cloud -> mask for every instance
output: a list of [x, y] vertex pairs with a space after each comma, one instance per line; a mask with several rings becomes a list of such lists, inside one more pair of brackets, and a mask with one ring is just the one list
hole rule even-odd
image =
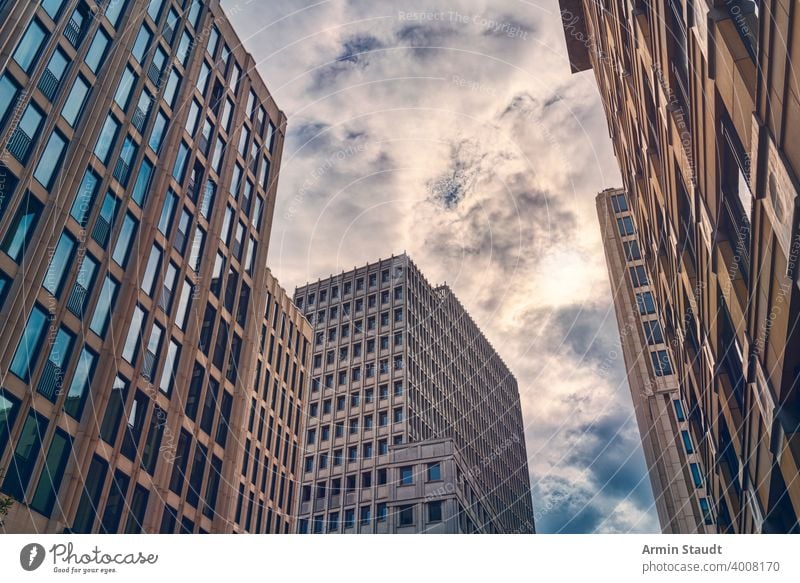
[[289, 118], [268, 262], [287, 288], [406, 250], [432, 282], [447, 282], [518, 378], [539, 532], [651, 532], [658, 529], [622, 362], [594, 201], [597, 192], [620, 181], [592, 73], [570, 76], [556, 0], [518, 16], [518, 4], [509, 0], [431, 0], [427, 12], [457, 12], [461, 19], [409, 20], [398, 15], [396, 3], [385, 0], [352, 0], [309, 7], [287, 0], [276, 0], [232, 18], [277, 102]]

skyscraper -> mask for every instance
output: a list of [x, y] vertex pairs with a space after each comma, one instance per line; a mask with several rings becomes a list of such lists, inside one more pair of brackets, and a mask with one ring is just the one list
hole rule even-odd
[[[292, 486], [309, 326], [281, 294], [265, 268], [285, 121], [216, 1], [182, 0], [46, 0], [0, 4], [0, 314], [0, 495], [15, 499], [3, 523], [10, 532], [175, 532], [288, 531], [291, 527]], [[269, 348], [257, 339], [269, 328]]]
[[784, 0], [646, 0], [624, 1], [559, 0], [572, 71], [594, 70], [646, 271], [652, 278], [649, 285], [661, 309], [665, 341], [673, 347], [674, 369], [689, 425], [688, 443], [700, 456], [709, 509], [718, 532], [798, 532], [800, 528], [800, 342], [797, 255], [800, 245], [797, 200], [800, 171], [800, 76], [798, 70], [800, 14], [795, 3]]
[[430, 285], [405, 253], [297, 288], [294, 301], [315, 326], [309, 400], [298, 520], [298, 532], [393, 533], [414, 532], [534, 532], [534, 521], [517, 381], [447, 285]]
[[690, 439], [686, 408], [679, 391], [678, 378], [672, 364], [675, 360], [664, 335], [660, 308], [649, 283], [655, 279], [647, 272], [634, 222], [624, 191], [617, 189], [610, 189], [599, 193], [596, 202], [619, 330], [624, 363], [660, 524], [664, 533], [694, 533], [715, 532], [703, 479], [702, 462]]

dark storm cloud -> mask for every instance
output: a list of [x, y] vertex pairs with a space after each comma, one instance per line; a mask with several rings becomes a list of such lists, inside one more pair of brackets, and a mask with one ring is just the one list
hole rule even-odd
[[368, 33], [358, 33], [345, 38], [341, 42], [340, 50], [333, 62], [324, 65], [314, 71], [312, 89], [316, 91], [324, 90], [336, 84], [341, 76], [353, 70], [366, 68], [370, 62], [370, 54], [374, 51], [381, 49], [384, 45], [378, 38]]

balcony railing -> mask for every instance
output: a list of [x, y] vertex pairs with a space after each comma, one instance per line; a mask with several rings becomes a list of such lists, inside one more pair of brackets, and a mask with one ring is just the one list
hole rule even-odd
[[81, 284], [76, 282], [74, 285], [67, 302], [67, 309], [79, 318], [83, 317], [88, 292]]
[[64, 31], [64, 35], [73, 46], [77, 48], [80, 42], [82, 34], [81, 25], [74, 20], [71, 17], [66, 26]]
[[158, 87], [160, 84], [161, 73], [161, 69], [153, 63], [151, 63], [148, 69], [147, 75], [151, 82]]
[[111, 227], [110, 223], [102, 216], [98, 216], [95, 223], [92, 233], [92, 237], [94, 240], [100, 247], [104, 248], [107, 242]]
[[165, 313], [169, 313], [170, 308], [173, 297], [173, 292], [167, 287], [163, 285], [161, 295], [159, 299], [158, 305]]
[[25, 131], [18, 127], [17, 127], [11, 137], [7, 146], [7, 150], [20, 162], [23, 163], [26, 161], [30, 148], [32, 140]]
[[116, 178], [121, 185], [126, 186], [128, 178], [130, 171], [128, 164], [124, 160], [120, 158], [117, 162], [114, 169], [113, 174], [114, 178]]
[[146, 121], [147, 113], [143, 111], [137, 106], [134, 112], [131, 122], [134, 127], [141, 133], [143, 132]]
[[45, 396], [50, 402], [55, 402], [57, 398], [60, 385], [63, 383], [64, 377], [62, 368], [48, 359], [45, 363], [38, 385], [38, 392]]
[[156, 360], [156, 355], [149, 350], [145, 350], [143, 357], [143, 362], [141, 370], [141, 375], [146, 378], [152, 380], [152, 376], [153, 370], [155, 366]]
[[38, 86], [39, 89], [46, 98], [50, 101], [52, 101], [58, 88], [59, 80], [49, 69], [45, 69], [39, 81]]

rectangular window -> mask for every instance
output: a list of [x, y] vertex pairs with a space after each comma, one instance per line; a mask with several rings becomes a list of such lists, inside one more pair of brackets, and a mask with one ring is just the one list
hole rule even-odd
[[690, 463], [690, 469], [695, 487], [699, 488], [703, 487], [703, 481], [699, 466], [695, 463]]
[[682, 429], [681, 433], [682, 439], [685, 449], [686, 453], [693, 453], [694, 449], [691, 437], [688, 431]]
[[16, 420], [17, 414], [19, 413], [20, 403], [14, 396], [0, 388], [0, 457], [3, 456]]
[[402, 505], [397, 507], [398, 526], [402, 527], [405, 526], [410, 526], [414, 524], [414, 505]]
[[399, 485], [410, 485], [414, 483], [413, 478], [413, 466], [404, 466], [400, 468], [400, 474]]
[[90, 329], [101, 338], [105, 336], [109, 320], [109, 317], [114, 305], [119, 284], [109, 275], [107, 275], [100, 291], [95, 309], [90, 325]]
[[25, 499], [25, 494], [42, 446], [42, 439], [46, 433], [48, 424], [47, 418], [30, 409], [19, 437], [16, 442], [16, 446], [5, 475], [2, 487], [3, 492], [19, 500]]
[[165, 197], [158, 224], [158, 229], [165, 237], [169, 237], [169, 231], [173, 221], [176, 206], [178, 198], [176, 194], [170, 189]]
[[95, 371], [98, 355], [88, 348], [84, 347], [81, 352], [64, 404], [64, 410], [75, 419], [80, 420], [84, 406]]
[[677, 399], [673, 401], [677, 420], [681, 422], [685, 421], [686, 419], [681, 401]]
[[127, 421], [124, 425], [123, 438], [121, 449], [121, 453], [129, 459], [133, 460], [137, 459], [139, 451], [139, 443], [143, 432], [145, 419], [149, 405], [150, 400], [145, 394], [140, 391], [136, 391], [135, 395], [128, 414]]
[[630, 276], [634, 287], [640, 287], [644, 286], [648, 284], [648, 279], [643, 266], [629, 267], [630, 272]]
[[131, 199], [140, 207], [144, 206], [147, 196], [153, 171], [153, 165], [147, 158], [143, 158], [137, 176], [131, 195]]
[[106, 442], [112, 445], [115, 443], [124, 409], [128, 391], [128, 383], [118, 375], [113, 382], [109, 399], [100, 429], [100, 437]]
[[651, 345], [660, 344], [664, 342], [662, 332], [658, 321], [651, 320], [643, 322], [645, 338], [648, 344]]
[[148, 50], [152, 38], [152, 34], [147, 26], [143, 25], [139, 31], [138, 35], [131, 51], [132, 54], [138, 63], [142, 64], [143, 59]]
[[40, 158], [33, 176], [45, 189], [49, 190], [52, 185], [53, 180], [58, 173], [63, 158], [64, 150], [66, 149], [67, 141], [61, 133], [57, 131], [53, 131]]
[[31, 507], [47, 517], [51, 515], [71, 451], [71, 437], [59, 428], [54, 433], [36, 491], [31, 502]]
[[126, 265], [135, 236], [138, 223], [132, 214], [126, 213], [112, 256], [112, 259], [119, 265], [124, 268]]
[[427, 467], [427, 481], [437, 481], [441, 480], [441, 467], [439, 461], [434, 463], [429, 463]]
[[122, 355], [125, 360], [132, 364], [135, 360], [137, 354], [141, 343], [142, 328], [147, 315], [140, 305], [136, 305], [133, 314], [127, 337], [122, 351]]
[[119, 129], [120, 125], [113, 115], [109, 114], [99, 135], [94, 150], [94, 154], [103, 164], [107, 165], [111, 150]]
[[0, 247], [14, 262], [20, 263], [25, 254], [33, 236], [40, 217], [43, 206], [39, 199], [30, 192], [26, 192], [9, 227]]
[[[91, 43], [84, 61], [92, 72], [97, 75], [99, 70], [103, 63], [106, 57], [110, 43], [110, 39], [101, 26], [99, 27]], [[121, 0], [116, 1], [112, 0], [111, 4], [122, 4]], [[106, 9], [106, 15], [108, 16], [109, 9]]]
[[99, 532], [106, 534], [113, 534], [117, 532], [121, 518], [126, 506], [125, 500], [130, 482], [130, 478], [121, 470], [117, 470], [114, 474], [100, 527]]
[[636, 299], [638, 308], [641, 315], [647, 315], [655, 313], [655, 305], [653, 297], [651, 292], [636, 293]]
[[44, 340], [48, 318], [46, 312], [37, 305], [34, 305], [29, 317], [21, 338], [10, 366], [10, 371], [25, 382], [30, 382], [31, 370]]
[[44, 278], [43, 284], [43, 288], [50, 292], [54, 297], [59, 295], [63, 285], [65, 276], [72, 262], [73, 253], [77, 244], [76, 240], [67, 231], [63, 231], [61, 236], [50, 258], [49, 266]]
[[83, 228], [87, 225], [97, 192], [97, 188], [101, 178], [92, 170], [87, 168], [77, 192], [71, 208], [70, 214]]
[[189, 147], [185, 142], [181, 142], [179, 146], [178, 153], [173, 167], [172, 176], [180, 183], [182, 183], [185, 175], [188, 159]]
[[123, 71], [114, 98], [115, 103], [124, 111], [126, 111], [130, 101], [130, 97], [137, 80], [136, 75], [131, 67], [127, 66]]
[[85, 476], [83, 482], [83, 489], [71, 532], [78, 534], [87, 534], [92, 532], [96, 517], [98, 504], [100, 495], [103, 490], [106, 475], [108, 468], [108, 463], [97, 455], [94, 455], [88, 471]]
[[148, 145], [154, 152], [158, 153], [160, 149], [169, 121], [169, 119], [163, 111], [159, 110], [148, 140]]
[[18, 97], [20, 89], [19, 83], [9, 74], [5, 73], [0, 78], [0, 126], [4, 126], [7, 118], [18, 104]]
[[175, 382], [180, 355], [180, 346], [175, 340], [170, 339], [165, 361], [164, 367], [159, 385], [159, 389], [168, 396], [171, 394], [171, 389]]
[[428, 523], [442, 522], [442, 501], [434, 501], [427, 504], [428, 516]]
[[628, 211], [628, 207], [626, 199], [623, 193], [618, 195], [614, 195], [611, 197], [612, 203], [613, 208], [616, 213]]
[[90, 84], [85, 80], [83, 76], [79, 75], [75, 80], [68, 96], [62, 108], [61, 113], [62, 118], [72, 127], [74, 127], [80, 116], [87, 100], [88, 95], [90, 91]]
[[651, 353], [653, 368], [656, 376], [667, 376], [672, 374], [671, 363], [667, 351], [663, 350], [659, 350]]
[[15, 62], [29, 75], [38, 59], [42, 48], [48, 35], [45, 27], [36, 18], [31, 22], [16, 48], [12, 57]]
[[147, 296], [153, 297], [153, 288], [159, 271], [162, 254], [162, 250], [155, 244], [151, 249], [151, 251], [145, 269], [142, 281], [141, 288]]

